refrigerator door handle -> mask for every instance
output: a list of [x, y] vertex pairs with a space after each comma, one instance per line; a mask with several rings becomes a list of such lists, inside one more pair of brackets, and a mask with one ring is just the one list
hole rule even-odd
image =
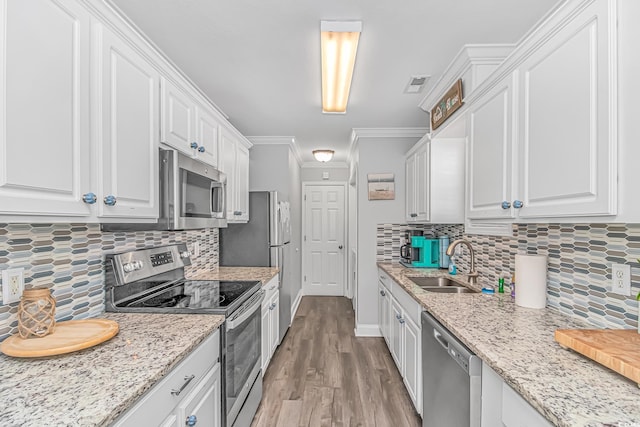
[[285, 267], [285, 255], [284, 246], [281, 246], [277, 249], [280, 251], [279, 262], [280, 260], [279, 270], [280, 274], [278, 288], [281, 289], [282, 287], [284, 275]]

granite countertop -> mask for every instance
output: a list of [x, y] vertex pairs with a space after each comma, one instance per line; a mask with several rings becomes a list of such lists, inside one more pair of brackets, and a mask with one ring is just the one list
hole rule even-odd
[[0, 353], [0, 424], [16, 426], [106, 426], [128, 408], [145, 392], [162, 378], [192, 350], [223, 323], [224, 316], [199, 314], [141, 314], [107, 313], [103, 317], [118, 322], [120, 329], [118, 335], [106, 342], [94, 347], [77, 352], [58, 356], [34, 359], [11, 358]]
[[[446, 271], [407, 268], [395, 263], [377, 263], [386, 272], [429, 312], [490, 366], [513, 388], [550, 421], [556, 425], [569, 427], [613, 425], [618, 426], [640, 425], [640, 390], [637, 384], [589, 359], [569, 350], [562, 349], [554, 339], [555, 329], [594, 329], [592, 325], [576, 320], [551, 309], [530, 309], [516, 306], [509, 294], [440, 294], [426, 292], [409, 280], [407, 276], [449, 275]], [[450, 276], [456, 280], [464, 282], [464, 276]]]
[[277, 267], [219, 267], [218, 271], [207, 272], [195, 274], [189, 277], [190, 279], [197, 280], [234, 280], [238, 281], [247, 280], [260, 280], [264, 286], [274, 277], [278, 274], [279, 270]]

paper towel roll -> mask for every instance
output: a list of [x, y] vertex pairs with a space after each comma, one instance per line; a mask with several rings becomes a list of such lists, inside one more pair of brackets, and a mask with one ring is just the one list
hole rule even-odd
[[515, 273], [516, 279], [515, 304], [523, 307], [540, 309], [546, 307], [547, 279], [547, 255], [521, 255], [517, 254], [515, 257]]

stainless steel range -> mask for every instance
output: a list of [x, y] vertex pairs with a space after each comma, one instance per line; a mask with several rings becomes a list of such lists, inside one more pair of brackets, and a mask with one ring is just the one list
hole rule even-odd
[[178, 244], [106, 256], [106, 293], [105, 300], [106, 310], [115, 312], [166, 313], [208, 313], [225, 315], [226, 321], [221, 332], [222, 366], [224, 374], [222, 379], [223, 395], [222, 407], [225, 418], [222, 423], [228, 427], [249, 425], [257, 409], [262, 395], [261, 356], [261, 304], [265, 294], [259, 281], [203, 281], [189, 280], [184, 277], [184, 267], [192, 264], [185, 244]]

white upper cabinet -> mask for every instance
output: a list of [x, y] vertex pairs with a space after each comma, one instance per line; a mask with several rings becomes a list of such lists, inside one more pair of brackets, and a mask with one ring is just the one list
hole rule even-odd
[[89, 75], [90, 15], [73, 0], [44, 0], [16, 1], [0, 0], [0, 99], [0, 215], [54, 216], [85, 220], [91, 213], [91, 206], [82, 201], [83, 195], [90, 192]]
[[519, 129], [518, 140], [520, 178], [515, 198], [524, 202], [517, 215], [521, 218], [530, 218], [556, 216], [616, 215], [615, 195], [617, 190], [614, 164], [616, 141], [612, 134], [616, 125], [611, 116], [612, 109], [610, 93], [616, 93], [611, 83], [615, 79], [609, 65], [610, 33], [606, 0], [592, 3], [569, 21], [522, 63], [519, 69]]
[[407, 223], [462, 223], [464, 219], [464, 138], [440, 138], [430, 141], [428, 136], [424, 136], [407, 154], [405, 166], [406, 178], [406, 199], [405, 212]]
[[227, 180], [227, 221], [240, 223], [249, 221], [249, 145], [248, 141], [243, 140], [240, 136], [227, 127], [221, 127], [220, 152], [220, 170], [225, 173]]
[[100, 92], [95, 98], [95, 111], [102, 113], [97, 119], [96, 134], [98, 161], [101, 165], [97, 191], [100, 199], [97, 204], [99, 218], [149, 218], [154, 219], [158, 217], [158, 151], [159, 109], [159, 72], [129, 44], [103, 25], [97, 23], [95, 31], [97, 43], [96, 50], [100, 55], [93, 56], [99, 61], [95, 66], [98, 77]]
[[190, 92], [187, 88], [179, 87], [166, 78], [162, 78], [162, 110], [161, 141], [189, 155], [218, 168], [218, 142], [221, 119], [218, 119], [212, 109], [205, 107], [196, 100], [196, 96]]
[[569, 2], [532, 32], [487, 82], [464, 101], [468, 103], [468, 182], [467, 219], [473, 222], [498, 222], [504, 219], [517, 222], [581, 221], [610, 221], [618, 212], [617, 101], [615, 41], [615, 9], [608, 0], [576, 1]]
[[196, 140], [200, 145], [198, 148], [198, 156], [205, 162], [215, 167], [218, 167], [218, 156], [219, 150], [218, 143], [220, 128], [220, 124], [213, 114], [212, 114], [203, 107], [198, 107], [196, 114]]
[[193, 154], [193, 148], [191, 144], [195, 143], [196, 101], [188, 95], [185, 90], [176, 86], [169, 80], [163, 77], [162, 80], [162, 114], [161, 141], [187, 154]]
[[472, 219], [487, 218], [511, 218], [512, 168], [513, 120], [512, 116], [513, 110], [513, 79], [508, 76], [470, 106], [468, 112], [468, 169], [467, 186], [468, 192], [467, 217]]

